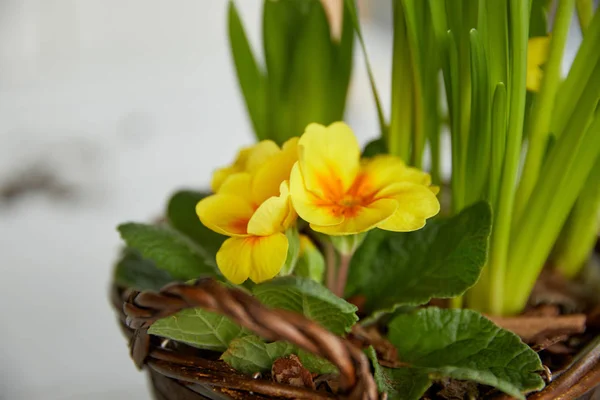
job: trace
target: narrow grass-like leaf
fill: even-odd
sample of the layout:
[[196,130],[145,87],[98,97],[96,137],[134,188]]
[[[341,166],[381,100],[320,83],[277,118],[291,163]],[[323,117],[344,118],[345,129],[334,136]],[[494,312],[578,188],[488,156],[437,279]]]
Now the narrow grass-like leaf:
[[[521,147],[521,140],[524,120],[527,67],[526,63],[528,31],[529,3],[518,0],[510,0],[509,7],[509,19],[511,23],[509,27],[509,54],[511,77],[508,87],[509,113],[508,126],[503,169],[497,209],[496,208],[492,233],[489,263],[493,275],[504,276],[506,269],[509,248],[515,187]],[[490,288],[490,311],[495,314],[500,314],[505,303],[504,286],[499,283]]]
[[506,143],[507,124],[506,101],[506,91],[504,83],[498,83],[496,86],[492,103],[491,128],[492,141],[491,150],[491,160],[489,182],[488,188],[489,190],[488,198],[494,210],[497,206],[498,196],[500,183],[502,179],[502,169],[504,162],[504,158]]
[[594,218],[600,210],[600,157],[598,157],[576,202],[560,234],[552,254],[552,264],[566,276],[573,279],[585,264],[590,255],[596,242],[598,233],[600,229],[600,219]]
[[402,3],[398,0],[392,3],[394,28],[393,35],[392,84],[391,89],[391,116],[387,144],[390,154],[398,156],[409,163],[412,155],[412,136],[414,121],[414,85],[417,84],[414,80],[412,71],[413,67],[408,43],[406,19]]
[[554,105],[560,82],[560,71],[563,54],[569,30],[575,0],[564,0],[559,2],[553,27],[552,37],[550,43],[548,60],[545,64],[543,77],[539,92],[534,98],[530,116],[529,115],[526,135],[528,140],[527,154],[515,200],[514,219],[519,220],[539,176],[542,164],[545,157]]
[[292,53],[289,68],[289,81],[286,82],[288,91],[286,99],[290,107],[290,118],[287,132],[282,132],[281,142],[291,136],[301,135],[308,123],[316,122],[326,124],[335,122],[328,119],[332,92],[327,90],[333,78],[331,74],[333,62],[332,45],[330,39],[330,30],[326,14],[320,1],[307,1],[308,11],[304,17],[298,31]]
[[576,4],[577,15],[582,34],[586,35],[585,34],[590,23],[594,12],[593,7],[593,0],[576,0],[575,4]]
[[380,130],[381,137],[387,137],[387,127],[380,99],[376,86],[374,76],[368,57],[359,21],[355,0],[344,0],[345,5],[349,13],[351,19],[365,58],[365,63],[372,91],[376,106]]
[[[574,130],[560,137],[550,153],[545,163],[545,178],[539,181],[532,194],[529,204],[524,213],[528,217],[521,220],[512,237],[505,290],[512,294],[505,299],[502,314],[512,314],[520,312],[525,305],[530,292],[558,236],[559,232],[575,202],[600,152],[600,115],[598,111],[593,121],[588,127],[589,117],[581,116],[583,120],[571,124]],[[597,104],[597,96],[595,101],[584,97],[578,105],[578,111],[585,108],[585,103]],[[600,82],[596,83],[590,82],[589,87],[600,86]]]
[[466,173],[465,181],[470,183],[465,186],[465,199],[467,205],[485,197],[484,189],[488,182],[491,145],[491,129],[490,118],[491,100],[487,58],[485,52],[479,32],[474,29],[470,31],[471,45],[471,99],[471,120],[465,173]]
[[335,121],[342,120],[344,113],[353,64],[354,46],[354,30],[350,11],[345,3],[343,5],[343,22],[341,36],[339,42],[333,42],[333,61],[332,68],[330,72],[331,82],[333,89],[331,92],[331,103],[329,106],[329,111],[328,120]]
[[567,126],[572,115],[576,108],[578,100],[581,96],[590,81],[597,80],[598,75],[594,75],[594,70],[597,63],[600,58],[600,24],[600,12],[596,12],[590,23],[566,78],[559,88],[560,96],[557,96],[555,106],[553,112],[553,117],[550,129],[555,135],[560,136]]
[[267,105],[266,78],[264,74],[260,69],[256,61],[234,2],[230,0],[229,7],[228,19],[229,39],[231,51],[237,74],[238,80],[255,133],[259,140],[263,140],[268,138],[267,124]]

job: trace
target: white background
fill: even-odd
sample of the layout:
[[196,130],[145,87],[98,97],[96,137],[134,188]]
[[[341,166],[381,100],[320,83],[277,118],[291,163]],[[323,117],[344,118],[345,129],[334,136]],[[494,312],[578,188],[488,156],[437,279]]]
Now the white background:
[[[0,188],[32,170],[49,174],[71,190],[67,198],[43,193],[19,197],[13,202],[0,201],[0,399],[148,399],[144,376],[135,370],[107,298],[112,265],[120,245],[115,225],[128,220],[146,221],[160,214],[168,194],[179,187],[206,187],[213,168],[230,162],[238,146],[254,141],[231,64],[226,35],[226,0],[0,0]],[[377,134],[376,116],[358,46],[347,117],[362,143]],[[391,36],[386,23],[366,22],[364,27],[370,55],[385,105],[388,98]],[[260,0],[238,0],[238,4],[254,45],[260,42]],[[578,39],[576,34],[570,46],[572,52]],[[389,15],[384,9],[375,15]]]

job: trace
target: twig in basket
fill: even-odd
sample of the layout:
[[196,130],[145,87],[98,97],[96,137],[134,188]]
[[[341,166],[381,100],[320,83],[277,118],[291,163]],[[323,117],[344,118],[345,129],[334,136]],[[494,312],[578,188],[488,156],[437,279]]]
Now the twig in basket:
[[[585,390],[581,394],[594,387],[600,379],[600,368],[598,362],[600,359],[600,337],[596,337],[582,352],[578,359],[561,375],[543,390],[529,397],[530,400],[567,400],[574,399],[578,397],[579,390]],[[575,389],[577,385],[582,385],[580,389]]]
[[583,314],[571,314],[573,315],[555,316],[530,316],[508,317],[494,317],[488,316],[494,323],[503,328],[510,330],[520,336],[524,342],[537,344],[551,338],[563,335],[570,335],[584,332],[586,327],[586,316]]

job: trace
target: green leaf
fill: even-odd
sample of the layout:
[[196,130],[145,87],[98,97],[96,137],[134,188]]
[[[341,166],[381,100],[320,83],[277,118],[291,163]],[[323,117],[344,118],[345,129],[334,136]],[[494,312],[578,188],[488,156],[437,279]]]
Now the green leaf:
[[486,259],[491,222],[491,211],[487,202],[479,202],[467,208],[459,214],[449,219],[432,221],[419,231],[407,233],[396,233],[379,230],[371,231],[352,259],[346,295],[362,295],[366,297],[366,310],[370,312],[379,312],[392,311],[401,305],[414,305],[425,304],[432,298],[447,298],[461,295],[477,281]]
[[323,374],[336,372],[337,370],[331,363],[306,351],[300,350],[295,346],[287,342],[281,341],[266,343],[256,336],[252,335],[248,335],[236,339],[231,342],[229,348],[225,351],[221,357],[224,361],[237,370],[248,374],[252,374],[256,372],[270,372],[273,362],[280,358],[293,354],[297,355],[305,368],[314,373]]
[[279,358],[287,356],[295,352],[295,346],[286,342],[280,341],[269,343],[265,343],[258,336],[250,335],[233,340],[228,348],[221,357],[224,361],[235,369],[244,373],[251,374],[258,372],[266,372],[271,370],[273,362]]
[[267,102],[266,77],[260,69],[255,59],[238,12],[233,1],[230,1],[229,6],[228,22],[230,47],[237,74],[239,84],[244,97],[250,118],[256,135],[259,140],[263,140],[268,138],[267,125]]
[[431,381],[426,370],[415,368],[398,368],[396,369],[381,367],[378,361],[375,351],[372,346],[365,350],[365,351],[372,364],[374,371],[374,378],[380,393],[387,393],[389,400],[419,400],[431,385]]
[[333,42],[333,65],[329,75],[334,78],[331,83],[332,85],[330,111],[328,119],[334,121],[342,120],[344,113],[349,84],[351,77],[353,65],[354,43],[354,29],[351,20],[350,10],[344,5],[342,21],[342,30],[339,42]]
[[115,276],[114,274],[115,283],[121,286],[134,289],[139,291],[150,290],[157,291],[167,284],[174,280],[167,272],[157,268],[151,261],[142,258],[138,251],[130,248],[124,248],[122,256],[115,268]]
[[182,342],[198,348],[219,351],[223,351],[228,348],[232,340],[242,335],[244,331],[241,327],[222,315],[206,311],[199,308],[185,309],[172,316],[161,319],[152,324],[148,331],[151,334]]
[[300,239],[298,231],[294,226],[294,228],[288,229],[285,234],[288,240],[288,250],[286,260],[284,264],[279,273],[279,276],[285,276],[289,275],[294,272],[295,269],[299,260],[300,244]]
[[304,367],[310,371],[314,373],[320,374],[337,373],[338,369],[331,363],[325,359],[317,356],[309,352],[302,349],[298,349],[297,354]]
[[202,275],[215,275],[215,270],[205,259],[192,242],[178,232],[168,228],[137,223],[127,223],[119,226],[118,230],[128,246],[138,250],[143,257],[153,262],[157,268],[168,272],[175,280],[188,280],[197,278]]
[[384,154],[388,153],[387,145],[385,140],[381,138],[370,141],[366,146],[363,151],[362,157],[372,157],[380,154]]
[[308,278],[320,283],[323,281],[325,266],[325,260],[322,253],[320,251],[307,236],[302,235],[300,238],[300,254],[294,273],[297,276]]
[[536,353],[513,333],[500,328],[474,310],[442,309],[430,307],[418,311],[412,314],[405,314],[397,317],[390,323],[388,339],[397,348],[399,359],[417,368],[422,368],[437,376],[463,380],[471,380],[485,385],[489,385],[520,399],[524,399],[523,393],[540,389],[545,385],[539,373],[542,369],[541,361]]
[[355,314],[357,307],[336,296],[322,285],[310,279],[294,276],[288,276],[279,278],[259,284],[253,287],[252,292],[264,305],[275,308],[284,309],[300,313],[336,334],[342,334],[349,331],[352,326],[357,322],[358,318]]
[[[385,138],[387,134],[388,127],[384,116],[383,109],[376,85],[374,76],[366,50],[366,46],[362,34],[355,0],[344,0],[345,9],[347,10],[347,14],[350,18],[354,27],[354,29],[358,37],[360,45],[364,54],[365,64],[367,71],[371,88],[377,111],[378,118],[381,136]],[[345,12],[344,18],[346,18],[346,14]]]
[[211,230],[202,224],[197,215],[195,209],[198,202],[210,194],[189,190],[183,190],[174,194],[168,202],[167,211],[167,217],[171,226],[191,239],[198,247],[206,258],[216,267],[216,262],[215,257],[223,242],[227,237]]
[[531,5],[529,27],[529,37],[533,37],[546,36],[548,28],[548,11],[551,4],[551,0],[532,0]]
[[307,13],[303,19],[301,25],[296,33],[289,73],[289,79],[286,83],[289,91],[289,97],[291,112],[293,116],[292,124],[286,138],[299,135],[303,132],[307,125],[313,122],[329,124],[335,121],[329,120],[330,97],[333,93],[331,81],[336,79],[336,75],[332,75],[333,57],[333,49],[330,37],[330,29],[325,11],[320,1],[306,1]]

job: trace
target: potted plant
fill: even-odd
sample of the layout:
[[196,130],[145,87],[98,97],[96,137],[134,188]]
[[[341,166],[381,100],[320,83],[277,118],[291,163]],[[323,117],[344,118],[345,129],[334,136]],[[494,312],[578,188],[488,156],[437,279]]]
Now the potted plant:
[[[399,399],[486,399],[490,398],[573,399],[588,393],[600,382],[599,309],[592,284],[577,282],[597,238],[600,181],[600,12],[593,12],[592,1],[550,1],[392,0],[394,35],[390,122],[386,121],[366,56],[382,136],[361,150],[351,128],[341,121],[351,72],[354,36],[367,56],[354,1],[339,2],[338,19],[317,0],[266,1],[263,18],[264,67],[256,60],[233,2],[229,3],[229,36],[239,82],[258,142],[241,150],[231,164],[215,170],[209,192],[183,190],[170,197],[164,219],[154,224],[124,223],[118,229],[127,246],[116,266],[112,298],[137,367],[148,369],[156,399],[300,398]],[[571,19],[576,11],[584,37],[568,75],[563,79],[559,70]],[[442,135],[450,135],[452,172],[448,182],[441,180]],[[430,173],[423,172],[426,148],[431,156]],[[438,80],[441,71],[445,97]],[[545,22],[552,10],[553,24]]]

